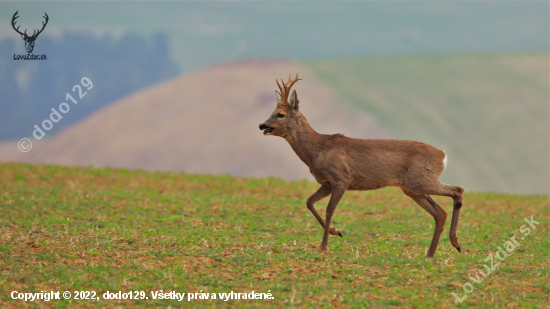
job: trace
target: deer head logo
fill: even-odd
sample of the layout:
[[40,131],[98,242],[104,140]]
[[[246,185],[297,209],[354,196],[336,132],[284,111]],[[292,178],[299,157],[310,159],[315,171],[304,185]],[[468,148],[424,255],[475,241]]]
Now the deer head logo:
[[49,19],[48,14],[44,13],[45,22],[41,22],[43,23],[43,28],[37,31],[38,30],[33,30],[33,34],[31,36],[27,35],[27,29],[23,32],[18,31],[20,26],[19,25],[16,29],[16,19],[20,17],[16,14],[18,14],[18,11],[16,11],[13,16],[12,18],[12,22],[11,23],[14,30],[21,35],[22,38],[25,42],[25,46],[27,53],[32,53],[32,52],[34,48],[35,41],[40,33],[42,32],[47,24]]

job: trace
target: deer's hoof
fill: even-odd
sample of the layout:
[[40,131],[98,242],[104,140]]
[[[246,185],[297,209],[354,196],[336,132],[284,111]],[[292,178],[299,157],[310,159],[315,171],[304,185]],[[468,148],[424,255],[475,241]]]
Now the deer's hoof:
[[330,227],[329,234],[331,235],[338,236],[342,237],[341,233],[333,227]]
[[458,237],[457,237],[453,235],[451,237],[450,235],[450,240],[452,245],[459,251],[457,252],[461,252],[461,247],[458,241]]

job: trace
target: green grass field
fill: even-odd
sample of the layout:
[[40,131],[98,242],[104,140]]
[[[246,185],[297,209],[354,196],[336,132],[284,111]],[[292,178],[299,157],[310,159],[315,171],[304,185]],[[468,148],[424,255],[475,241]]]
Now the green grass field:
[[549,111],[549,59],[546,53],[521,54],[505,53],[469,53],[471,54],[405,55],[320,60],[309,63],[319,77],[335,90],[344,100],[374,115],[381,126],[393,134],[393,138],[423,141],[446,151],[449,156],[449,165],[442,179],[445,183],[457,184],[474,191],[491,191],[536,194],[548,193],[549,147],[548,119]]
[[[272,178],[262,179],[116,169],[75,168],[6,163],[0,165],[0,308],[37,307],[169,307],[354,308],[376,307],[429,308],[457,307],[464,308],[498,308],[503,307],[548,308],[549,285],[548,196],[531,196],[485,193],[465,193],[458,233],[463,250],[460,254],[451,246],[448,237],[449,219],[435,258],[429,260],[424,256],[433,232],[433,219],[397,189],[347,193],[335,212],[334,225],[344,233],[344,238],[330,237],[328,254],[320,254],[315,249],[322,237],[322,230],[305,206],[306,198],[317,189],[317,184],[305,181],[290,182]],[[61,300],[26,302],[11,299],[11,292],[94,291],[100,296],[107,291],[116,292],[144,291],[149,300]],[[153,300],[151,291],[189,293],[270,292],[274,300],[185,300]],[[485,270],[486,259],[515,234],[520,245],[490,274],[479,284],[470,281],[477,269]],[[540,223],[527,236],[518,231],[531,216]],[[469,281],[474,289],[459,305],[452,294],[462,297],[466,294],[462,288]],[[451,199],[435,198],[448,212],[452,212]],[[323,215],[326,199],[316,205]]]

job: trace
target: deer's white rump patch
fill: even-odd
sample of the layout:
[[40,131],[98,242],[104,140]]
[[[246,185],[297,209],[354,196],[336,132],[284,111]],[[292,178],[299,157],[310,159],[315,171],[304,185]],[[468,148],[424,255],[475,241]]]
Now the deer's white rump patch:
[[444,159],[443,157],[444,170],[446,168],[447,162],[447,155],[446,155],[445,151],[443,151],[445,154]]

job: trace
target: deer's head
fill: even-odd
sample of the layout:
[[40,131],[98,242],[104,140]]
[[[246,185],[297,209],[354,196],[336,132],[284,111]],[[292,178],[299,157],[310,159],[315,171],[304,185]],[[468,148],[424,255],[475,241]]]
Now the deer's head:
[[297,72],[296,77],[293,81],[290,75],[286,84],[281,78],[282,86],[281,86],[276,78],[276,81],[280,91],[275,91],[277,106],[268,119],[263,123],[259,125],[260,130],[264,131],[263,135],[269,135],[280,136],[285,138],[290,135],[295,128],[299,127],[304,118],[299,111],[299,102],[295,89],[289,97],[290,90],[293,84],[300,80]]
[[18,11],[16,11],[13,16],[12,19],[12,26],[15,31],[20,34],[22,38],[25,42],[25,46],[27,53],[32,53],[32,52],[34,48],[35,41],[40,33],[43,31],[48,22],[49,18],[47,14],[45,12],[45,22],[42,22],[43,26],[41,30],[33,30],[33,34],[31,36],[27,35],[27,29],[23,32],[18,31],[20,26],[16,27],[18,28],[15,27],[16,23],[16,19],[20,17],[18,15],[17,17]]

